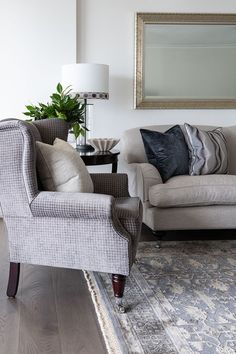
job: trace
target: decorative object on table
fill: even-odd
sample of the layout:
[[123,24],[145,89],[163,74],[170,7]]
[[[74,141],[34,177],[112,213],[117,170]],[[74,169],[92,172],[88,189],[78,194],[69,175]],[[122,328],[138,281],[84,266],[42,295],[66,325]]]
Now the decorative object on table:
[[46,103],[38,103],[38,105],[26,105],[27,111],[23,113],[29,117],[33,118],[34,121],[50,118],[48,119],[57,118],[62,119],[68,123],[67,131],[71,127],[73,134],[77,137],[85,131],[83,126],[84,120],[85,105],[79,100],[77,95],[72,95],[72,90],[69,86],[64,89],[60,83],[57,84],[56,91],[50,97],[51,101]]
[[89,129],[89,112],[88,112],[90,104],[86,101],[89,99],[109,99],[109,66],[104,64],[99,64],[79,63],[77,64],[70,64],[62,66],[62,81],[65,86],[71,86],[72,92],[76,92],[76,96],[84,100],[85,107],[84,114],[84,129],[82,134],[80,134],[80,140],[76,147],[79,151],[93,151],[94,149],[91,145],[87,144],[87,132]]
[[169,354],[192,353],[196,354],[235,353],[236,348],[235,295],[235,264],[236,240],[209,241],[189,241],[165,242],[165,247],[159,249],[155,248],[156,242],[139,242],[137,257],[138,262],[133,266],[130,276],[127,280],[127,290],[125,299],[130,306],[126,314],[120,315],[115,310],[115,303],[110,285],[110,279],[107,274],[90,272],[85,274],[105,341],[109,353]]
[[228,161],[226,141],[222,128],[219,127],[212,130],[204,131],[196,127],[186,123],[184,124],[185,136],[186,140],[190,154],[189,175],[194,176],[198,175],[215,174],[226,174],[228,167]]
[[117,145],[120,140],[121,139],[107,138],[92,138],[87,141],[92,145],[96,152],[97,151],[109,151]]

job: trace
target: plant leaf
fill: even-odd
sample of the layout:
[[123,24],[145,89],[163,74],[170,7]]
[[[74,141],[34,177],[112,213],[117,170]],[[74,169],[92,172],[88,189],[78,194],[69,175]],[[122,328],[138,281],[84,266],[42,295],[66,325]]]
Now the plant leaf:
[[56,87],[58,93],[60,93],[60,95],[63,91],[63,88],[61,84],[59,82],[57,85],[57,89]]

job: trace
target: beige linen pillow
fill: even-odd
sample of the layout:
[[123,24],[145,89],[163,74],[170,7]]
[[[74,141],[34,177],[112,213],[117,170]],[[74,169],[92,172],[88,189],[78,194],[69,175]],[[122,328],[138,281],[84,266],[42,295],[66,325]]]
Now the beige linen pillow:
[[68,143],[60,139],[56,138],[53,145],[49,145],[38,141],[36,142],[37,156],[37,167],[39,178],[44,189],[49,191],[70,192],[83,192],[92,193],[94,189],[92,180],[86,167],[78,152]]

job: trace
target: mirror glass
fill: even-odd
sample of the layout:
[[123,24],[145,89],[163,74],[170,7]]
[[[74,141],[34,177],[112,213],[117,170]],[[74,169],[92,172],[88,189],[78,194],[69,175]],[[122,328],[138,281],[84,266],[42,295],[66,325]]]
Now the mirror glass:
[[137,43],[138,48],[136,54],[141,56],[137,61],[136,86],[139,103],[147,104],[145,108],[186,108],[216,108],[220,108],[221,103],[223,108],[227,108],[227,102],[230,108],[236,107],[236,23],[218,23],[186,21],[151,23],[143,21],[141,31],[139,27],[139,35],[142,36]]

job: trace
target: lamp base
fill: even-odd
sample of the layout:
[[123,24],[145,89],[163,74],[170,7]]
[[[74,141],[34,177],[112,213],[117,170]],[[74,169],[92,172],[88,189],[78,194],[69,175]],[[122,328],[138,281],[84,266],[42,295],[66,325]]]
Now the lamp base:
[[80,152],[93,152],[95,150],[92,146],[88,144],[82,145],[83,144],[80,144],[76,145],[76,150]]

